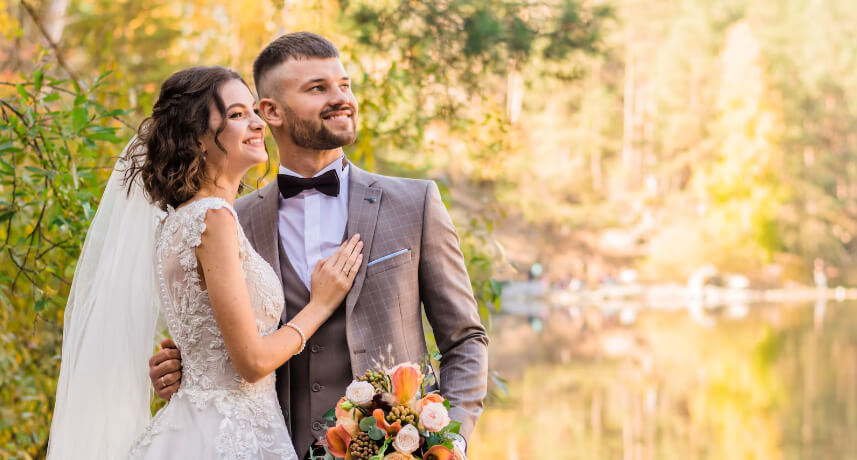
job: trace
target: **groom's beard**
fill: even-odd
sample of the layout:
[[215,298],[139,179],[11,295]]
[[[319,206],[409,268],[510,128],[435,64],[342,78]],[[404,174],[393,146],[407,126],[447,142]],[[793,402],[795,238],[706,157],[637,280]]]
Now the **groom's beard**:
[[357,116],[356,111],[349,107],[340,107],[347,108],[351,113],[352,131],[345,133],[337,134],[329,130],[320,119],[318,121],[300,118],[289,106],[284,104],[284,109],[287,127],[294,143],[299,146],[307,149],[318,150],[330,150],[348,145],[354,142],[356,138],[356,126]]

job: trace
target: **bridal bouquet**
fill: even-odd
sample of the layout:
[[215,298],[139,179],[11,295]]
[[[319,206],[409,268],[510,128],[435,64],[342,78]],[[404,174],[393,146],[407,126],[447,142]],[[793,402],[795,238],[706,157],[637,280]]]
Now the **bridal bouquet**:
[[327,415],[328,420],[335,421],[335,425],[326,431],[326,458],[334,457],[349,460],[448,460],[456,458],[453,447],[453,441],[458,435],[461,422],[451,421],[448,414],[449,403],[436,392],[425,394],[430,379],[424,376],[419,366],[411,363],[404,363],[387,370],[371,370],[348,385],[345,395]]

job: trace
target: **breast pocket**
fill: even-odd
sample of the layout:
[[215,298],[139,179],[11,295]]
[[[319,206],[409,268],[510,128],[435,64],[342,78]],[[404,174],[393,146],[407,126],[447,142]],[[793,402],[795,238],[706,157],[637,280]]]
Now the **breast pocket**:
[[411,252],[408,248],[398,250],[376,258],[367,264],[367,276],[383,272],[411,262]]

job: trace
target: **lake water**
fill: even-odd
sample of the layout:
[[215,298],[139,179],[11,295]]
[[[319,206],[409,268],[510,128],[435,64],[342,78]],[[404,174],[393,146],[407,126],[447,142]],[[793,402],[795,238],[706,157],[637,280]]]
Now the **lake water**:
[[857,303],[821,301],[814,304],[762,304],[716,308],[690,314],[687,310],[625,310],[606,314],[594,307],[545,309],[536,315],[496,315],[491,324],[490,367],[507,381],[508,395],[493,384],[486,409],[469,444],[471,460],[496,459],[857,459]]

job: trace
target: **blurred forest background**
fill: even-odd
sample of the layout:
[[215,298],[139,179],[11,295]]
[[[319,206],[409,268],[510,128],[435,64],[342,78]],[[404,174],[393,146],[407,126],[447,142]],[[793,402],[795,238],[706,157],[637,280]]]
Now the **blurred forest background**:
[[[541,263],[550,278],[573,277],[594,283],[622,267],[634,267],[646,281],[682,280],[705,263],[745,276],[762,287],[810,282],[814,259],[823,259],[832,284],[857,282],[854,257],[857,235],[857,4],[850,0],[562,0],[322,1],[0,0],[0,306],[0,457],[32,458],[44,456],[59,364],[63,308],[79,250],[115,158],[151,107],[161,82],[175,70],[201,64],[231,66],[251,81],[252,60],[271,39],[288,31],[309,30],[328,36],[340,49],[361,107],[359,139],[347,154],[360,165],[380,173],[432,178],[439,182],[456,221],[483,315],[488,322],[500,289],[496,280],[523,278],[530,264]],[[250,185],[271,180],[264,167],[251,172]]]

